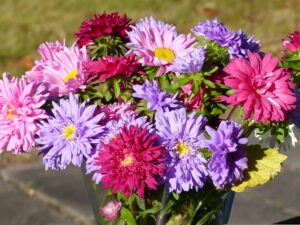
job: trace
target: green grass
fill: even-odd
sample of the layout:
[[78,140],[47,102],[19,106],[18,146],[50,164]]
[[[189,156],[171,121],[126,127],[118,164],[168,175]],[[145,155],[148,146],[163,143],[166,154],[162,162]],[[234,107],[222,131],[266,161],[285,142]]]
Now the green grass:
[[212,1],[196,0],[124,0],[122,1],[112,0],[31,0],[1,0],[0,7],[0,74],[5,71],[10,72],[15,75],[20,75],[30,68],[32,60],[37,58],[37,48],[40,43],[47,41],[62,40],[65,38],[70,45],[75,40],[74,33],[79,27],[82,20],[89,18],[96,13],[116,11],[122,13],[126,13],[135,20],[139,18],[152,15],[156,18],[175,24],[180,32],[187,32],[198,22],[208,18],[212,18],[217,17],[231,28],[235,30],[242,28],[249,33],[253,33],[266,46],[265,49],[271,44],[276,43],[279,49],[281,38],[291,32],[297,26],[299,9],[297,0],[267,0],[263,1],[259,0],[246,1],[236,0],[216,0]]

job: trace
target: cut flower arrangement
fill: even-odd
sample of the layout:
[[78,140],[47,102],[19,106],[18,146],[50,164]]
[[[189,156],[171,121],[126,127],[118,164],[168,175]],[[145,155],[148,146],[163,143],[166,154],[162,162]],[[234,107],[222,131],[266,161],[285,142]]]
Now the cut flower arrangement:
[[[230,208],[226,203],[229,195],[267,182],[280,172],[282,163],[287,157],[278,151],[298,142],[293,132],[296,126],[300,126],[299,116],[300,106],[298,87],[300,83],[300,34],[296,32],[283,41],[285,48],[282,58],[260,51],[260,43],[243,31],[233,32],[216,19],[201,22],[192,29],[190,34],[179,34],[174,26],[148,16],[135,23],[125,15],[115,13],[96,15],[91,19],[83,21],[76,35],[77,41],[69,46],[65,41],[47,42],[40,45],[38,50],[40,55],[33,68],[18,80],[5,72],[0,83],[0,152],[9,151],[15,154],[30,153],[33,147],[37,147],[46,169],[63,170],[70,165],[81,167],[89,176],[97,205],[95,211],[97,224],[145,224],[181,224],[194,225],[227,223]],[[248,139],[251,135],[259,140],[251,144]]]

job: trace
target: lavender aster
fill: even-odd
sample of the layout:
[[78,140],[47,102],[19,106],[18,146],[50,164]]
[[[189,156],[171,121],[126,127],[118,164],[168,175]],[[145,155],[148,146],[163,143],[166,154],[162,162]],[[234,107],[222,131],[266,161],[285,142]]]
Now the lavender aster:
[[215,20],[207,20],[197,25],[192,30],[193,33],[198,36],[203,35],[206,39],[214,41],[220,45],[224,47],[229,47],[233,44],[239,41],[240,41],[240,39],[237,33],[230,31],[224,24],[220,23],[219,23],[217,19],[213,19]]
[[242,137],[243,131],[241,125],[231,121],[222,121],[219,126],[218,130],[215,130],[207,125],[206,129],[211,139],[206,141],[207,146],[212,152],[212,157],[208,165],[209,171],[214,184],[216,187],[223,188],[228,184],[234,185],[235,183],[243,178],[243,171],[248,168],[247,161],[246,152],[243,147],[248,141],[248,139]]
[[238,33],[240,39],[241,40],[232,45],[228,48],[228,51],[232,59],[233,58],[243,58],[247,59],[248,58],[247,51],[255,52],[259,52],[260,47],[260,43],[254,39],[253,35],[247,36],[247,35],[244,31],[240,30]]
[[133,85],[133,89],[134,91],[133,95],[134,97],[146,100],[148,102],[147,107],[148,109],[153,110],[157,110],[174,109],[179,108],[182,106],[181,102],[176,99],[177,95],[178,94],[172,95],[170,95],[166,92],[162,90],[158,87],[157,81],[153,81],[153,84],[146,80],[146,82],[142,85]]
[[40,147],[41,154],[44,154],[43,161],[46,169],[50,168],[56,170],[64,169],[71,163],[76,166],[81,166],[83,158],[88,158],[93,155],[100,140],[104,132],[104,127],[97,124],[103,118],[103,114],[94,115],[96,105],[86,105],[87,102],[79,103],[78,95],[70,94],[68,100],[61,99],[58,106],[54,101],[53,104],[52,115],[49,114],[48,121],[42,121],[40,125],[40,131],[36,140]]
[[183,191],[188,191],[195,188],[197,190],[202,187],[208,176],[206,165],[205,167],[206,160],[199,151],[196,150],[199,148],[203,148],[205,139],[202,132],[207,120],[201,116],[197,118],[195,113],[188,115],[186,114],[186,110],[183,108],[181,109],[166,112],[158,111],[156,114],[156,125],[157,133],[161,138],[162,143],[165,147],[166,145],[168,166],[164,179],[167,183],[169,192],[175,191],[179,194]]
[[200,71],[201,71],[202,68],[205,60],[205,49],[201,48],[196,48],[185,56],[181,57],[177,57],[175,58],[173,66],[174,66],[174,71],[178,73],[196,73]]
[[205,22],[199,23],[196,27],[191,30],[196,36],[203,35],[207,39],[213,41],[217,43],[221,46],[227,48],[231,58],[243,58],[248,59],[247,51],[255,52],[259,52],[260,46],[259,41],[256,41],[253,36],[247,36],[245,32],[240,30],[238,33],[230,31],[223,23],[219,23],[217,19],[212,20],[206,20]]

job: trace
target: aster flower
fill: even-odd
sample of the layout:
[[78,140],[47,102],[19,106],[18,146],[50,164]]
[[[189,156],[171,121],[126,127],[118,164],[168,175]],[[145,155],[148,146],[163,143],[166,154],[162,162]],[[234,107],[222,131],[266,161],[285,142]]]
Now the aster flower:
[[0,81],[0,153],[6,150],[14,153],[15,154],[25,152],[30,152],[35,145],[34,136],[39,129],[37,123],[38,120],[46,119],[45,111],[41,109],[42,105],[45,103],[47,96],[41,86],[36,83],[28,83],[24,76],[20,79],[14,78],[10,78],[9,74],[5,73],[1,76],[4,78]]
[[218,21],[219,20],[216,19],[212,20],[207,20],[203,22],[196,25],[192,30],[192,32],[197,36],[203,35],[206,39],[214,41],[220,45],[224,47],[228,47],[234,43],[240,41],[238,34],[229,30],[223,23],[218,22]]
[[75,34],[78,38],[78,42],[79,46],[91,45],[94,44],[95,40],[104,36],[110,36],[117,37],[121,38],[124,42],[128,41],[127,31],[130,31],[130,26],[133,24],[129,18],[125,15],[121,16],[116,12],[109,14],[105,13],[99,15],[95,15],[93,19],[83,21],[80,28],[80,31]]
[[142,85],[133,85],[133,91],[134,89],[133,97],[143,99],[147,101],[148,102],[147,107],[148,109],[153,110],[157,110],[174,109],[179,108],[182,106],[181,102],[176,99],[177,95],[178,94],[172,95],[171,95],[164,91],[159,89],[157,82],[158,81],[153,80],[153,84],[146,80],[146,82]]
[[195,38],[192,38],[190,34],[186,35],[182,34],[178,35],[173,25],[165,24],[161,21],[156,21],[151,17],[149,18],[141,19],[139,23],[132,27],[132,31],[128,32],[128,34],[130,41],[128,45],[132,47],[131,52],[135,53],[139,58],[139,62],[144,66],[156,66],[160,67],[157,76],[173,71],[173,62],[176,57],[181,57],[185,56],[188,52],[192,50],[194,45],[196,42]]
[[[147,121],[147,117],[136,117],[136,114],[125,112],[125,113],[117,115],[110,120],[105,124],[106,130],[104,137],[103,135],[102,143],[108,144],[112,138],[114,138],[121,132],[122,128],[126,127],[128,128],[131,126],[137,126],[141,128],[146,128],[150,134],[154,132],[152,125],[148,122]],[[87,173],[88,174],[94,173],[92,179],[96,182],[94,183],[99,184],[103,176],[100,172],[101,166],[97,165],[97,163],[96,163],[99,152],[102,151],[102,147],[100,146],[97,150],[94,155],[87,159],[86,165]]]
[[102,145],[103,150],[99,151],[99,155],[96,159],[96,165],[102,166],[99,172],[103,175],[101,180],[104,188],[111,188],[112,192],[115,193],[122,191],[125,195],[128,198],[132,192],[136,192],[139,197],[144,197],[145,188],[155,190],[158,185],[157,176],[163,176],[165,167],[164,162],[165,161],[164,154],[164,147],[158,145],[158,136],[155,134],[150,134],[146,128],[141,128],[137,126],[131,126],[128,128],[125,126],[118,135],[107,144]]
[[103,114],[95,115],[96,105],[87,105],[87,102],[79,103],[78,95],[70,94],[68,100],[61,99],[58,106],[54,101],[53,104],[52,115],[49,116],[47,121],[41,121],[40,128],[36,141],[40,146],[40,153],[44,155],[43,159],[46,169],[50,168],[56,170],[64,169],[71,163],[76,166],[81,166],[83,158],[89,158],[94,154],[100,140],[104,133],[104,127],[99,125],[98,124],[103,117]]
[[188,191],[192,189],[198,189],[202,188],[208,176],[208,172],[205,164],[207,161],[197,149],[203,148],[205,139],[203,133],[202,133],[207,120],[201,116],[197,118],[195,113],[188,115],[183,107],[182,109],[165,112],[159,111],[156,114],[156,124],[157,133],[160,137],[163,145],[166,146],[167,156],[167,170],[164,179],[167,183],[169,192],[175,191],[179,194],[183,191]]
[[259,41],[257,41],[251,36],[248,37],[243,31],[235,32],[230,31],[223,23],[219,23],[217,19],[212,20],[207,20],[204,22],[200,23],[195,27],[192,30],[193,33],[198,36],[201,35],[207,39],[215,42],[221,46],[227,48],[231,58],[243,58],[247,59],[247,51],[258,52],[260,47]]
[[194,50],[190,52],[186,55],[182,57],[176,57],[173,64],[174,70],[175,72],[180,73],[196,73],[200,71],[201,71],[202,68],[205,60],[205,49],[201,48],[195,48]]
[[26,73],[27,78],[32,82],[40,82],[44,84],[49,90],[51,97],[56,97],[67,96],[70,92],[75,91],[79,88],[83,88],[87,78],[87,74],[85,72],[83,68],[83,64],[87,63],[89,60],[85,47],[81,48],[78,47],[74,44],[69,48],[64,45],[57,42],[50,43],[42,44],[39,48],[39,52],[41,55],[41,60],[35,62],[36,64],[31,71]]
[[209,162],[208,166],[209,172],[215,186],[219,188],[223,188],[227,185],[234,185],[235,183],[243,178],[243,171],[248,168],[247,161],[246,152],[243,147],[243,145],[247,144],[248,140],[247,138],[243,138],[243,131],[241,125],[231,121],[222,121],[219,125],[218,130],[214,130],[214,129],[206,125],[206,130],[211,139],[206,141],[207,146],[212,152],[212,157]]
[[295,31],[294,33],[290,34],[289,39],[283,39],[282,42],[284,47],[288,50],[294,52],[298,50],[299,47],[300,49],[300,31]]
[[247,35],[244,31],[240,30],[238,33],[239,36],[241,41],[240,40],[240,46],[238,41],[237,47],[233,47],[232,49],[229,49],[229,54],[232,56],[242,58],[248,58],[247,53],[247,51],[255,52],[259,52],[261,45],[260,47],[260,42],[254,39],[254,36],[252,35],[247,36]]
[[96,61],[92,61],[86,64],[85,68],[87,72],[88,73],[92,75],[89,79],[89,81],[93,80],[97,78],[98,78],[100,82],[106,81],[105,80],[116,76],[129,77],[133,75],[135,73],[141,74],[143,73],[137,60],[136,56],[132,54],[129,54],[122,57],[114,56],[106,56],[102,58],[100,58]]
[[271,53],[266,54],[262,60],[259,55],[260,54],[248,52],[249,61],[241,59],[233,59],[224,69],[225,72],[229,74],[224,80],[226,85],[235,90],[235,93],[224,99],[230,104],[234,106],[237,105],[243,105],[244,119],[248,119],[253,113],[253,118],[255,122],[262,121],[262,122],[271,121],[283,121],[286,119],[287,113],[295,108],[296,98],[292,90],[294,85],[290,80],[291,76],[289,72],[284,68],[280,68],[277,66],[278,62],[278,58],[276,57],[271,58]]
[[100,210],[101,215],[102,215],[109,221],[113,221],[117,218],[119,213],[122,206],[122,203],[115,200],[109,202],[102,208]]

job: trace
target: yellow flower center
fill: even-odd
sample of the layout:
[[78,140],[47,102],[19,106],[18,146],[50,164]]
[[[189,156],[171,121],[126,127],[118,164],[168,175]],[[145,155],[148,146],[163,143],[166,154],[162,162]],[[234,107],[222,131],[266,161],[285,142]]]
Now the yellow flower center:
[[126,155],[124,159],[122,160],[121,165],[124,167],[131,165],[133,162],[133,157],[129,155]]
[[71,79],[76,79],[76,77],[79,73],[77,69],[76,69],[72,71],[64,78],[64,81],[65,83],[69,81]]
[[9,119],[11,119],[15,117],[15,114],[13,114],[14,110],[14,107],[10,105],[11,106],[8,106],[6,114],[6,117]]
[[63,134],[65,136],[66,140],[73,140],[75,135],[76,127],[73,125],[69,125],[64,129]]
[[179,142],[177,146],[177,150],[176,148],[177,153],[181,159],[183,157],[192,150],[190,148],[190,147],[186,145],[182,142]]
[[156,57],[161,60],[167,61],[169,63],[173,62],[174,58],[175,58],[175,54],[174,53],[171,49],[167,48],[159,47],[154,50],[154,53],[155,57]]

